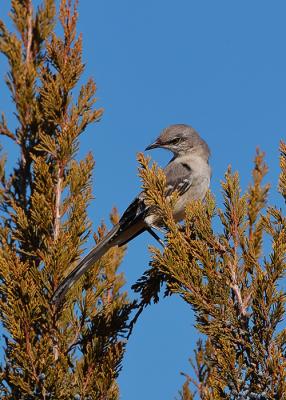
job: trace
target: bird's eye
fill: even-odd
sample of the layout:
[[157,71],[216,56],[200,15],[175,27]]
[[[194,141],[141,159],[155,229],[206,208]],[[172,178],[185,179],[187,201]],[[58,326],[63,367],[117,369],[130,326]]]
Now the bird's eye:
[[173,145],[174,143],[175,145],[178,144],[181,140],[182,139],[178,137],[176,138],[175,138],[169,141],[169,143]]

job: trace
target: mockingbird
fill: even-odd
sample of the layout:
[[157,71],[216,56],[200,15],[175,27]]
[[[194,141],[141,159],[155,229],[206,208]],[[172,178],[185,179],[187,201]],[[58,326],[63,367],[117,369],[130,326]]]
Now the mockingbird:
[[[164,172],[166,176],[166,196],[170,195],[173,191],[177,190],[179,197],[174,208],[173,214],[176,221],[181,221],[184,217],[185,211],[185,207],[190,200],[195,199],[203,199],[208,189],[210,182],[211,170],[208,162],[210,153],[208,145],[191,126],[180,124],[172,125],[163,130],[155,142],[148,146],[145,150],[150,150],[156,148],[163,148],[169,150],[173,153],[173,157],[165,168]],[[59,303],[64,297],[69,288],[100,258],[112,247],[116,245],[121,246],[125,244],[143,232],[147,231],[158,240],[161,241],[152,228],[158,228],[162,224],[158,217],[152,208],[146,205],[144,201],[144,192],[141,192],[133,201],[126,210],[119,221],[110,231],[79,263],[75,268],[60,284],[53,295],[52,302]]]

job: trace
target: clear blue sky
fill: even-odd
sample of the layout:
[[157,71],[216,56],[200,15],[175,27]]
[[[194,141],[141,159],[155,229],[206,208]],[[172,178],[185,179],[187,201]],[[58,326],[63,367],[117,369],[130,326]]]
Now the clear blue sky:
[[[83,34],[86,69],[85,77],[94,76],[98,86],[98,104],[106,109],[101,122],[88,129],[82,140],[81,155],[91,150],[95,156],[94,189],[95,199],[90,208],[90,215],[95,224],[107,218],[114,204],[122,212],[138,191],[140,184],[137,175],[136,152],[141,151],[156,137],[162,128],[173,123],[187,123],[193,125],[211,146],[213,175],[211,187],[221,206],[220,182],[229,163],[240,172],[243,189],[247,187],[256,146],[265,149],[270,170],[268,178],[272,185],[271,202],[283,206],[277,192],[279,139],[285,138],[286,126],[286,2],[282,0],[271,1],[187,0],[154,0],[136,1],[132,0],[88,1],[81,0],[79,7],[79,29]],[[159,304],[148,308],[141,317],[128,344],[124,365],[119,381],[122,400],[173,399],[183,382],[180,371],[190,371],[188,359],[192,353],[197,336],[192,311],[180,298],[163,299]],[[144,235],[131,243],[121,269],[126,272],[127,286],[130,287],[148,266],[150,236]],[[4,110],[11,119],[12,109],[3,83],[1,83],[0,110]],[[163,166],[170,155],[159,150],[151,154]],[[1,17],[6,19],[9,1],[5,1],[1,6]],[[6,64],[1,57],[0,72],[1,80],[6,69]],[[13,162],[13,152],[9,151],[9,162]]]

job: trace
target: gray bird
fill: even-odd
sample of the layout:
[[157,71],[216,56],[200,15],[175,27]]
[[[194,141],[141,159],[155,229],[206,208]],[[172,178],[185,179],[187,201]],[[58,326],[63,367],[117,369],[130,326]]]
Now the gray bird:
[[[193,199],[204,199],[210,183],[211,171],[209,164],[210,151],[207,144],[192,127],[184,124],[178,124],[172,125],[163,130],[155,142],[148,146],[145,150],[150,150],[156,148],[163,148],[169,150],[173,153],[173,157],[167,165],[164,170],[166,177],[166,196],[170,195],[173,191],[177,190],[179,197],[175,205],[173,213],[174,219],[178,222],[184,218],[185,210],[186,205]],[[161,223],[159,218],[150,207],[145,204],[143,191],[132,202],[123,214],[119,222],[109,232],[79,263],[75,268],[59,285],[52,297],[52,302],[57,303],[61,302],[67,292],[82,275],[99,259],[112,247],[116,245],[121,246],[125,244],[146,230],[162,244],[162,242],[152,228],[158,229]]]

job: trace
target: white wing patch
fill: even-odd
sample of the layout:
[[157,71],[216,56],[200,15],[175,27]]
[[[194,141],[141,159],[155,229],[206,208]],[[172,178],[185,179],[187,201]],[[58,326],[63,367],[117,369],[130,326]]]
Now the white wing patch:
[[182,195],[191,187],[192,183],[192,179],[184,178],[184,179],[175,183],[176,184],[171,184],[167,185],[166,190],[166,196],[168,196],[176,190],[177,190],[180,195]]

